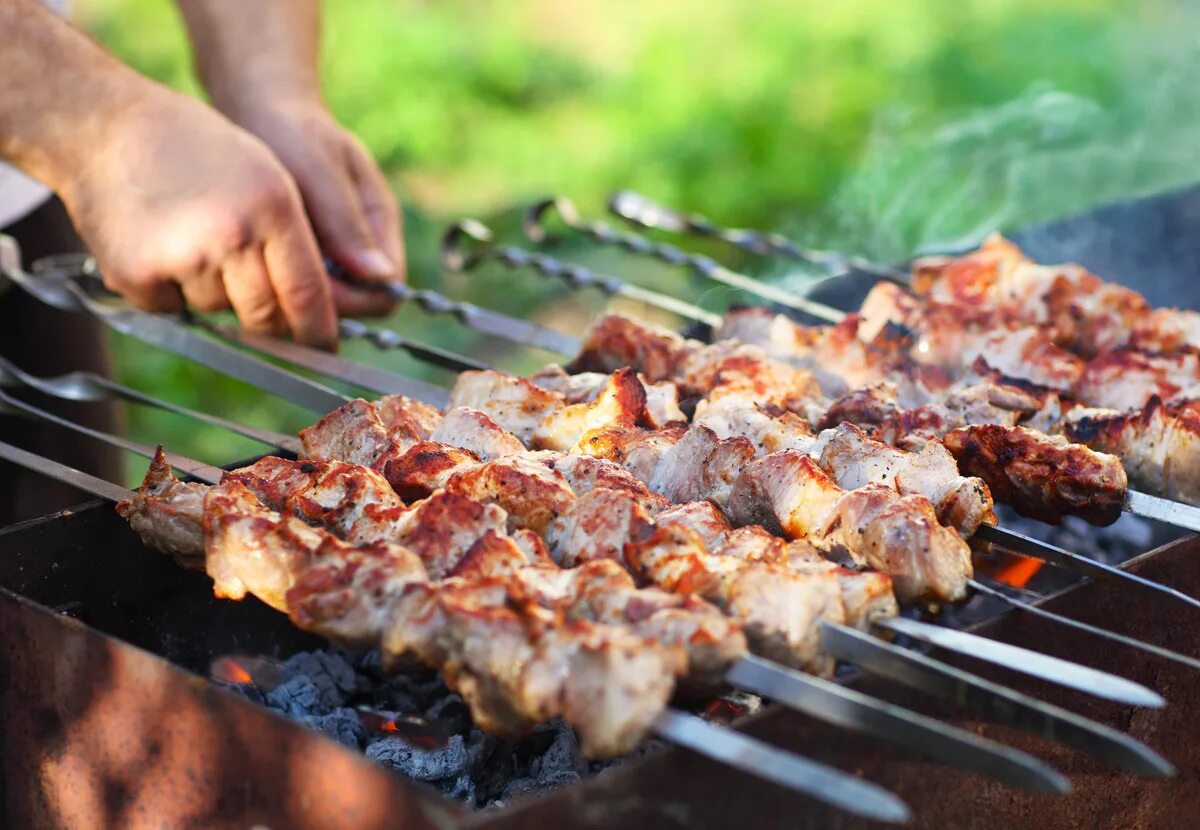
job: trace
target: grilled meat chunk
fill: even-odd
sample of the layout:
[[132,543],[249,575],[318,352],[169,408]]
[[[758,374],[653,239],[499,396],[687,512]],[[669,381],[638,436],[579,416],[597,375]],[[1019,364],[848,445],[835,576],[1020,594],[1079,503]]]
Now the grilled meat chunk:
[[831,553],[847,555],[857,563],[890,574],[898,597],[910,601],[927,600],[954,601],[966,595],[966,580],[973,574],[969,549],[955,532],[939,524],[931,503],[917,495],[900,496],[893,488],[873,483],[855,490],[844,491],[810,456],[785,451],[751,461],[734,485],[729,504],[730,519],[737,524],[762,524],[794,539],[806,539]]
[[649,383],[674,380],[680,369],[681,361],[704,344],[686,339],[673,332],[655,327],[621,314],[609,313],[600,318],[586,334],[580,350],[568,368],[569,372],[612,372],[630,366],[644,375]]
[[645,423],[646,393],[634,370],[628,368],[614,371],[594,401],[567,405],[545,415],[533,431],[529,444],[533,447],[567,452],[575,448],[588,433],[606,427],[632,427]]
[[117,511],[147,545],[170,555],[185,567],[199,569],[203,567],[204,541],[202,526],[204,503],[207,486],[196,483],[185,483],[175,478],[160,445],[139,489],[129,498],[117,504]]
[[1130,483],[1142,490],[1191,504],[1200,504],[1200,403],[1186,401],[1165,404],[1155,396],[1142,409],[1126,412],[1095,410],[1074,410],[1063,431],[1068,439],[1081,442],[1102,453],[1119,455]]
[[460,374],[451,393],[450,407],[466,407],[484,412],[499,425],[516,436],[525,446],[529,446],[534,432],[545,417],[566,406],[563,394],[544,389],[529,380],[493,371],[468,371]]
[[871,439],[860,427],[846,423],[822,433],[819,440],[821,447],[819,461],[823,469],[829,471],[842,489],[852,490],[874,483],[894,486],[901,495],[921,495],[932,504],[941,523],[958,530],[964,538],[971,536],[982,522],[995,522],[992,498],[988,487],[981,478],[961,476],[954,457],[940,442],[928,441],[919,452],[910,453]]
[[919,260],[914,266],[913,288],[918,294],[933,300],[1003,314],[1023,322],[1049,326],[1057,331],[1060,344],[1086,357],[1127,344],[1135,328],[1151,311],[1144,297],[1125,287],[1103,281],[1078,265],[1071,264],[1042,266],[1030,261],[1016,245],[998,236],[992,236],[976,251],[961,257],[936,257]]
[[709,554],[699,536],[680,523],[657,526],[646,538],[626,544],[623,555],[630,568],[659,586],[674,593],[694,594],[715,604],[740,623],[753,651],[770,659],[821,674],[832,672],[832,659],[820,653],[820,622],[841,622],[845,619],[839,586],[835,577],[823,575],[802,575],[785,568]]
[[[299,431],[305,457],[318,460],[335,459],[381,470],[388,460],[429,435],[416,430],[427,426],[428,407],[400,396],[391,396],[373,404],[361,399],[355,399],[330,413],[312,426]],[[408,405],[421,417],[404,417],[400,413]],[[387,413],[392,423],[384,423],[381,412]]]
[[[552,364],[530,376],[530,380],[543,388],[563,394],[567,404],[589,403],[597,399],[610,381],[610,375],[598,372],[584,372],[577,374],[569,374],[560,366]],[[686,422],[686,417],[680,408],[678,389],[672,382],[651,383],[646,377],[638,375],[646,395],[645,418],[649,427],[657,429],[673,424]]]
[[1058,523],[1063,515],[1078,515],[1095,524],[1108,525],[1120,516],[1128,483],[1119,458],[1068,442],[1063,436],[1049,436],[1021,426],[1010,427],[985,424],[962,427],[945,434],[944,442],[962,470],[978,475],[1009,504],[1023,514],[1051,523]]
[[430,441],[446,444],[469,452],[482,461],[491,461],[499,458],[524,452],[525,447],[515,435],[503,428],[484,412],[466,407],[456,407],[449,410],[428,437]]
[[465,467],[453,473],[446,484],[447,490],[467,496],[479,502],[499,505],[507,513],[510,529],[526,528],[540,534],[549,523],[564,512],[576,498],[564,475],[528,456],[508,456],[487,463]]

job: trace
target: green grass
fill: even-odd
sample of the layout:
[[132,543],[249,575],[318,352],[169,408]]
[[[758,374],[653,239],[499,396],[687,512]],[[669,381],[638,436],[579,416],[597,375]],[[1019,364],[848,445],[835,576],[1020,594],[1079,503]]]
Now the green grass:
[[[446,220],[468,214],[511,220],[502,210],[550,192],[568,194],[593,213],[617,187],[629,187],[729,223],[787,230],[810,242],[890,258],[975,238],[989,231],[1077,211],[1098,203],[1200,178],[1200,49],[1186,41],[1196,21],[1168,3],[870,0],[805,5],[784,0],[614,3],[597,0],[442,0],[358,0],[328,4],[322,62],[328,98],[335,113],[367,142],[405,202],[414,281],[515,313],[539,313],[575,327],[589,308],[533,277],[486,273],[474,280],[442,277],[436,266],[436,233]],[[155,78],[195,92],[178,19],[164,0],[79,0],[81,20],[115,53]],[[121,373],[144,388],[270,425],[291,427],[301,416],[279,414],[254,394],[184,364],[125,346],[119,352]],[[136,415],[131,430],[218,461],[252,448],[172,421]],[[403,311],[390,324],[426,339],[487,354],[495,363],[525,368],[532,360],[477,342],[451,324]],[[658,269],[575,247],[570,254],[720,305],[725,295]],[[387,364],[394,359],[355,348],[353,355]],[[772,265],[741,260],[743,267],[771,269]]]

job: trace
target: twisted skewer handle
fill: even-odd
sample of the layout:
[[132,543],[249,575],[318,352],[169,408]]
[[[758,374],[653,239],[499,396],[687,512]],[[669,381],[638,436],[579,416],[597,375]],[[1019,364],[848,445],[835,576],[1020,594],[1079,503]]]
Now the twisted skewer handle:
[[777,256],[812,265],[832,275],[854,271],[905,284],[909,283],[909,275],[903,270],[872,262],[860,256],[802,246],[780,234],[721,227],[702,216],[682,213],[665,207],[640,194],[629,191],[619,191],[609,199],[609,212],[638,227],[663,230],[674,233],[716,239],[759,256]]

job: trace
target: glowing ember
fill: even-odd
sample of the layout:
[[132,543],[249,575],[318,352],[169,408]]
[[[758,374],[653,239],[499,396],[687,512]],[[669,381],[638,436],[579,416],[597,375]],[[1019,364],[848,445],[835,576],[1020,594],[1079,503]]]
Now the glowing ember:
[[729,723],[747,713],[747,707],[725,698],[718,698],[705,707],[703,714],[708,719],[720,723]]
[[1017,588],[1024,588],[1032,578],[1044,565],[1043,561],[1031,558],[1020,557],[1014,558],[1011,563],[999,569],[994,575],[995,579]]
[[213,679],[236,685],[253,685],[253,679],[248,670],[232,657],[223,657],[213,661],[210,672]]

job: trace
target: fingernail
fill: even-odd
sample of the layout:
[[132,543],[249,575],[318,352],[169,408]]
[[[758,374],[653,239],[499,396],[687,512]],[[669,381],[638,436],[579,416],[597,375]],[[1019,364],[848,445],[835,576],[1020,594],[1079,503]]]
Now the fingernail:
[[381,279],[393,277],[396,273],[396,264],[380,250],[373,249],[356,253],[354,258],[357,269],[362,276]]

